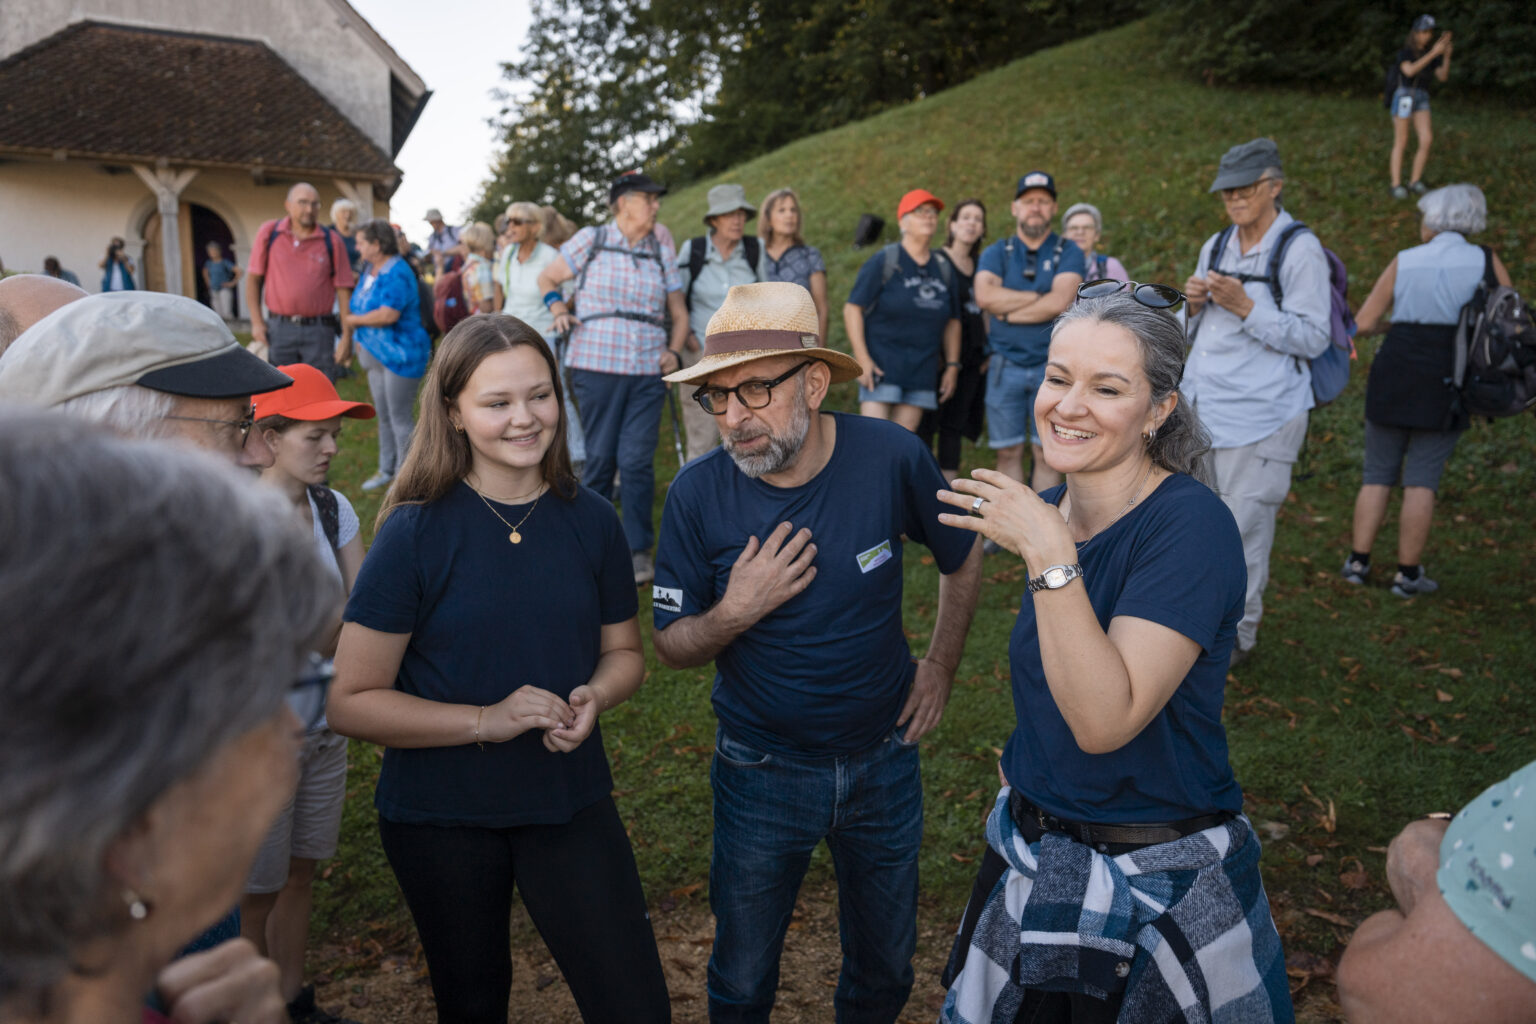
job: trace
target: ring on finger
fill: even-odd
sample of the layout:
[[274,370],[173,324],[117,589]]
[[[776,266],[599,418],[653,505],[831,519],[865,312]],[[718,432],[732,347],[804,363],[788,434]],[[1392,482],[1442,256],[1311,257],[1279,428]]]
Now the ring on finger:
[[978,496],[973,500],[969,513],[971,516],[980,517],[981,513],[981,509],[986,500],[984,497]]

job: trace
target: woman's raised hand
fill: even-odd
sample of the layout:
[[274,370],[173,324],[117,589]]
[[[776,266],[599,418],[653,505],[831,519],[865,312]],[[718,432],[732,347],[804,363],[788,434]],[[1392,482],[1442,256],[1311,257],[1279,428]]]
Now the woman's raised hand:
[[1051,564],[1069,564],[1076,561],[1076,547],[1057,507],[1047,504],[1028,486],[994,470],[976,469],[970,478],[958,478],[952,484],[952,490],[937,491],[939,500],[962,511],[955,513],[941,513],[938,518],[941,523],[979,533],[1023,558],[1032,571],[1038,571]]

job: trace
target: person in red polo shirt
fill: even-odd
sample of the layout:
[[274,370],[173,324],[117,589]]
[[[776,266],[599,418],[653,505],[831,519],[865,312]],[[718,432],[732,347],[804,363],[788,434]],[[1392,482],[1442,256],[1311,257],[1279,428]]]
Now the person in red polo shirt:
[[[351,329],[342,327],[334,310],[347,308],[356,278],[340,234],[318,223],[319,193],[311,184],[299,183],[290,189],[285,200],[286,218],[265,222],[257,232],[247,271],[247,307],[250,311],[253,342],[267,347],[267,357],[273,365],[300,363],[316,366],[334,381],[337,366],[351,362]],[[263,320],[263,300],[268,316]]]

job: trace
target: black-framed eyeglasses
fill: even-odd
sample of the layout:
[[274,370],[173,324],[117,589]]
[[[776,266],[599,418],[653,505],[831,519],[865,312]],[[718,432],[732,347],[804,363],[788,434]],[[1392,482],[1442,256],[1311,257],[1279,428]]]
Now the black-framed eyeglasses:
[[1079,285],[1076,292],[1078,299],[1094,299],[1110,296],[1128,288],[1133,299],[1145,306],[1156,309],[1169,309],[1187,300],[1185,294],[1170,286],[1161,284],[1129,282],[1112,279],[1104,279]]
[[770,405],[773,389],[789,380],[801,370],[810,365],[815,360],[805,360],[773,380],[748,380],[732,388],[712,387],[703,387],[694,392],[693,397],[706,412],[712,415],[725,415],[730,397],[733,393],[744,407],[750,409],[760,409]]
[[305,667],[300,676],[290,687],[286,696],[286,704],[301,724],[305,735],[312,735],[321,731],[325,722],[325,710],[329,687],[334,676],[334,670],[331,661],[311,653]]
[[1260,185],[1264,183],[1277,180],[1272,177],[1262,177],[1256,181],[1246,186],[1222,189],[1220,191],[1223,200],[1242,199],[1248,199],[1255,195]]
[[237,420],[231,420],[173,415],[165,415],[164,419],[218,424],[235,428],[238,432],[241,446],[243,447],[255,422],[254,407],[247,410],[243,417]]

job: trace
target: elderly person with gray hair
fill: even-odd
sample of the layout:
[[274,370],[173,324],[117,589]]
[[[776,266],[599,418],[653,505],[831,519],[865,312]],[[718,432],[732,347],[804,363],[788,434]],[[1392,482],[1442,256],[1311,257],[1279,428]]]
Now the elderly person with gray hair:
[[297,740],[322,707],[325,678],[307,674],[308,654],[337,611],[340,594],[278,496],[258,489],[206,454],[109,435],[60,415],[12,411],[0,416],[0,488],[6,495],[5,527],[0,538],[0,805],[0,1021],[127,1024],[172,1019],[142,1005],[146,991],[177,1021],[277,1024],[287,1020],[273,968],[241,940],[171,963],[178,951],[232,907],[266,829],[293,789]]
[[349,262],[355,272],[360,270],[360,258],[356,242],[357,221],[359,212],[356,203],[344,197],[335,200],[331,205],[330,212],[333,227],[342,238],[346,248]]
[[1084,281],[1088,282],[1109,279],[1128,282],[1129,276],[1123,264],[1115,258],[1095,251],[1104,230],[1102,215],[1096,206],[1085,202],[1075,204],[1067,209],[1062,219],[1062,235],[1077,244],[1083,253],[1086,265]]
[[1293,1021],[1282,949],[1260,878],[1259,847],[1230,763],[1222,713],[1228,663],[1244,608],[1242,541],[1232,514],[1209,488],[1209,436],[1180,391],[1185,332],[1168,310],[1184,298],[1170,286],[1106,281],[1079,285],[1080,301],[1056,319],[1034,414],[1048,465],[1065,476],[1065,484],[1039,493],[1001,473],[980,468],[939,495],[952,509],[938,521],[980,533],[1021,557],[1030,578],[1014,625],[1010,657],[1017,725],[1001,757],[1004,782],[986,826],[988,845],[943,979],[950,987],[940,1021]]
[[1431,191],[1420,199],[1422,244],[1399,252],[1383,271],[1356,317],[1360,333],[1379,330],[1390,307],[1391,323],[1371,365],[1366,392],[1364,481],[1355,502],[1351,553],[1341,571],[1348,583],[1364,584],[1369,576],[1372,546],[1386,516],[1391,488],[1401,485],[1403,491],[1397,551],[1398,569],[1390,590],[1401,599],[1435,591],[1439,586],[1422,571],[1422,554],[1430,530],[1439,478],[1468,420],[1449,381],[1453,375],[1455,338],[1460,311],[1481,286],[1510,285],[1509,273],[1493,251],[1466,240],[1486,227],[1486,201],[1480,188],[1469,184],[1455,184]]

